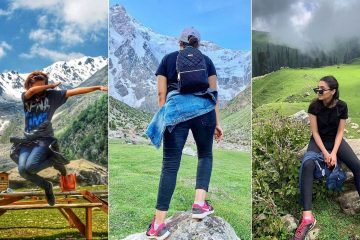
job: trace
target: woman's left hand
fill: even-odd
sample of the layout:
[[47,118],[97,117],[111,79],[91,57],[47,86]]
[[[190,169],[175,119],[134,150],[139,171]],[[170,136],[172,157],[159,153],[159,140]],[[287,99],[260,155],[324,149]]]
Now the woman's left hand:
[[223,136],[223,130],[221,126],[220,125],[216,125],[214,134],[216,142],[219,143],[221,140]]
[[337,154],[335,153],[331,153],[330,155],[331,157],[330,162],[330,166],[335,166],[337,163]]
[[100,89],[98,90],[103,91],[107,92],[108,90],[108,86],[100,86]]

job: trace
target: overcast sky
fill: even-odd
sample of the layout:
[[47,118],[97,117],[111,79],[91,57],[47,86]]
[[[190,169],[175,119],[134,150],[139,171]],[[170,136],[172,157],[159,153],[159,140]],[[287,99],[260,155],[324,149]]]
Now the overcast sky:
[[270,32],[274,39],[281,42],[300,49],[307,49],[316,46],[325,50],[329,50],[333,49],[337,41],[356,37],[360,37],[360,0],[266,0],[252,0],[253,15],[252,28],[256,30],[266,31]]

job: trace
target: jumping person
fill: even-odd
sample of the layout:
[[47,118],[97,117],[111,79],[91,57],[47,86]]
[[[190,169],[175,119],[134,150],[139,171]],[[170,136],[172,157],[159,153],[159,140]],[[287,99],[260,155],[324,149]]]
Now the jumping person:
[[[317,93],[317,98],[310,105],[308,111],[312,135],[308,146],[307,153],[312,152],[319,153],[329,169],[333,169],[340,162],[345,163],[354,175],[355,186],[360,196],[360,162],[356,155],[348,144],[343,138],[346,120],[348,117],[348,111],[347,104],[343,101],[339,99],[339,85],[334,76],[325,76],[319,80],[318,87],[313,90]],[[301,201],[303,206],[302,220],[295,233],[295,240],[305,239],[306,235],[315,225],[316,221],[312,213],[312,200],[314,173],[316,166],[316,161],[313,159],[309,159],[303,162],[301,173],[300,184]]]
[[[179,40],[180,51],[176,51],[166,55],[162,60],[156,72],[158,87],[158,101],[161,108],[155,116],[147,129],[147,134],[155,145],[159,145],[163,137],[163,163],[159,186],[155,215],[146,233],[149,238],[156,239],[164,239],[168,237],[170,233],[165,224],[165,219],[176,184],[177,173],[180,165],[182,151],[190,130],[191,130],[197,147],[198,158],[198,162],[194,202],[192,206],[192,218],[201,219],[214,212],[213,208],[206,199],[208,189],[211,175],[213,157],[212,153],[213,137],[217,141],[221,140],[223,133],[220,123],[219,109],[217,101],[217,82],[216,71],[213,63],[209,57],[202,55],[198,49],[200,42],[200,34],[195,28],[188,28],[183,30]],[[191,72],[196,75],[200,73],[204,69],[204,77],[207,84],[193,86],[196,92],[192,93],[182,93],[179,84],[182,73]],[[199,61],[203,58],[203,69],[182,72],[179,70],[180,66],[179,59],[182,55],[181,51],[189,51],[188,56],[197,56]],[[158,135],[153,132],[155,127],[161,125]],[[187,67],[193,63],[188,63]]]
[[[51,159],[53,152],[50,147],[54,140],[54,133],[51,124],[51,120],[57,108],[66,102],[69,97],[76,95],[92,92],[98,90],[103,91],[107,91],[107,87],[101,86],[82,87],[66,90],[54,90],[61,83],[48,84],[48,75],[40,71],[33,71],[26,79],[24,85],[25,91],[21,96],[24,108],[25,118],[25,130],[24,134],[29,141],[20,145],[17,161],[19,174],[24,178],[45,190],[45,195],[49,205],[55,205],[55,200],[52,183],[46,180],[37,174],[41,170],[54,166],[54,162]],[[57,166],[59,171],[64,175],[64,168]]]

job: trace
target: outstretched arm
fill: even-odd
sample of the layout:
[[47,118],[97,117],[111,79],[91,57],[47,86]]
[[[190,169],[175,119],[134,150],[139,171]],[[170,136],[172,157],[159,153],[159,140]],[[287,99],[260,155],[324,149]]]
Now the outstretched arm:
[[51,84],[39,86],[35,86],[30,88],[25,92],[24,96],[25,100],[27,100],[31,98],[31,97],[48,89],[52,88],[56,88],[61,83],[53,83],[55,84]]
[[89,87],[81,87],[67,90],[66,93],[66,97],[69,97],[81,94],[89,93],[95,91],[99,90],[102,91],[108,91],[108,87],[106,86],[93,86]]

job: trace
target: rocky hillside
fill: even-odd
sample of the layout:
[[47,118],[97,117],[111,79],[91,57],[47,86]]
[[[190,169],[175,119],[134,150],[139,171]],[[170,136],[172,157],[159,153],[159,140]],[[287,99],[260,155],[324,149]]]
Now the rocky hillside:
[[145,141],[145,137],[144,132],[152,117],[152,114],[133,108],[122,102],[110,96],[109,99],[109,105],[110,109],[109,114],[109,137],[116,137],[124,140],[128,142],[134,142]]

